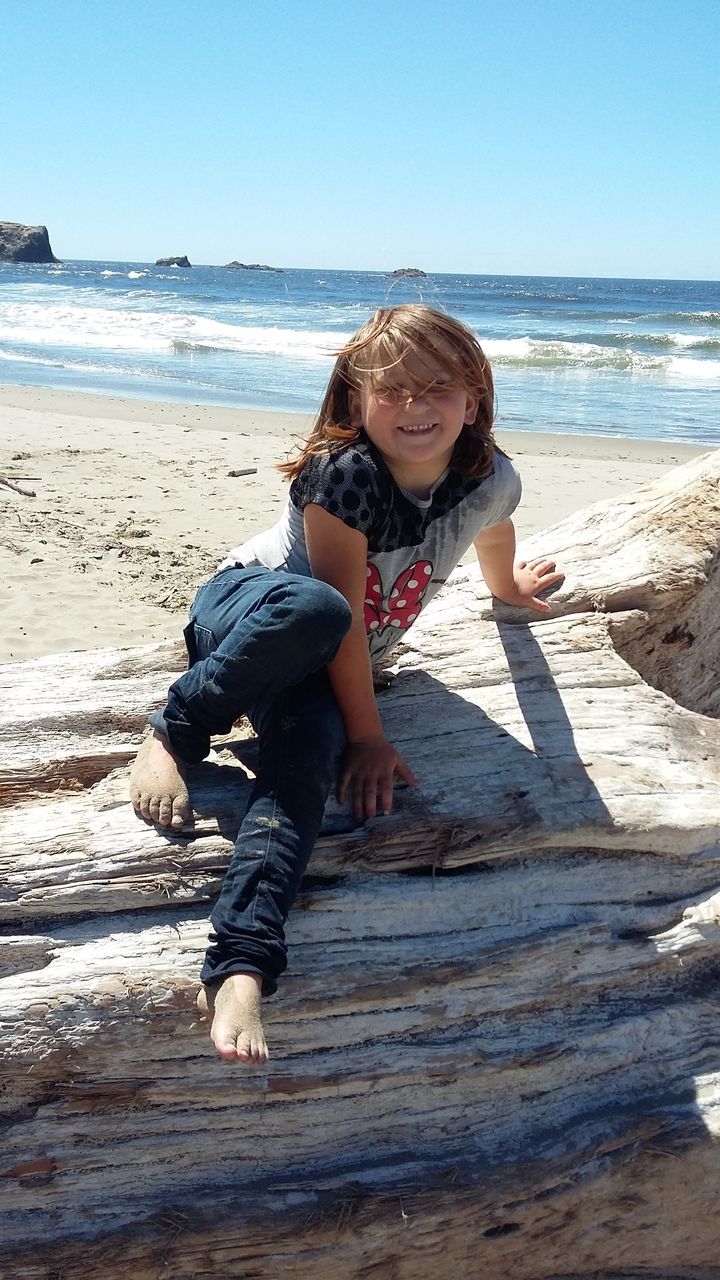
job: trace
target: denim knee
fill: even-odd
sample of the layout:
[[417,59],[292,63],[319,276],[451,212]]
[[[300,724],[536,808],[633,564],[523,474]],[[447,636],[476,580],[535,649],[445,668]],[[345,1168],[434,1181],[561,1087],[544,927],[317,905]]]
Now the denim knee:
[[339,591],[321,580],[291,575],[279,583],[278,588],[283,593],[284,605],[293,616],[293,640],[317,655],[319,667],[334,659],[340,645],[352,623],[352,612],[346,599]]
[[240,647],[247,632],[245,628],[262,616],[262,625],[277,635],[282,632],[293,647],[297,645],[307,652],[317,652],[317,666],[325,665],[335,654],[352,621],[351,609],[342,594],[325,582],[306,576],[262,569],[227,569],[199,589],[190,610],[194,643],[200,639],[198,656],[205,658],[227,640],[233,650],[235,636]]

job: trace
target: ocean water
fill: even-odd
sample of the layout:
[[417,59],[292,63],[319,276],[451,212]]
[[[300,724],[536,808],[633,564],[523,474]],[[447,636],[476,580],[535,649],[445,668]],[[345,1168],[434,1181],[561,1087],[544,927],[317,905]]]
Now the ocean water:
[[0,381],[169,400],[312,412],[319,404],[336,349],[377,306],[419,300],[457,315],[477,333],[492,363],[497,390],[498,425],[507,428],[720,444],[720,282],[433,275],[423,279],[395,279],[383,273],[309,270],[243,271],[219,267],[163,268],[143,264],[72,262],[51,266],[0,264]]

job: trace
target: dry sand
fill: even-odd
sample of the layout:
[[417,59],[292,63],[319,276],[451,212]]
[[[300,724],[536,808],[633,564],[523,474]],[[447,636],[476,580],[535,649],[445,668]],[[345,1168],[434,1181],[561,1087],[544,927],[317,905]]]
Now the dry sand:
[[[306,431],[310,420],[303,415],[154,402],[28,387],[0,386],[0,475],[35,493],[30,497],[0,485],[0,571],[3,588],[3,622],[0,661],[16,661],[60,651],[139,643],[178,636],[195,588],[212,573],[229,548],[274,521],[283,503],[287,484],[273,467]],[[515,519],[520,539],[595,501],[628,492],[705,450],[701,447],[598,437],[504,432],[500,424],[496,435],[523,473],[524,497]],[[257,467],[256,474],[233,477],[230,472]]]

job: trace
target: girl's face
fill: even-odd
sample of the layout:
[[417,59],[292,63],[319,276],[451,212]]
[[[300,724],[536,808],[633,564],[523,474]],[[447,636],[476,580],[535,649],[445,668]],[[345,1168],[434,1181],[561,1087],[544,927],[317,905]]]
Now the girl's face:
[[456,442],[465,425],[474,422],[479,401],[449,379],[447,371],[437,362],[428,357],[418,358],[408,355],[401,366],[387,371],[381,383],[374,382],[365,386],[351,398],[352,426],[363,426],[368,437],[381,453],[395,479],[404,487],[421,491],[433,484],[449,465]]

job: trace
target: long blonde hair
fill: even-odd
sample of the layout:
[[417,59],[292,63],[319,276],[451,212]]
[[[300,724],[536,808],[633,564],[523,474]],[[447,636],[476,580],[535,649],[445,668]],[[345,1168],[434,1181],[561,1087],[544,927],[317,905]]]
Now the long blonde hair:
[[[279,465],[278,469],[292,480],[300,473],[311,457],[335,453],[362,438],[363,428],[352,424],[352,399],[362,387],[377,388],[390,370],[395,377],[404,372],[404,363],[410,354],[422,363],[424,357],[428,362],[428,390],[437,378],[432,366],[441,365],[452,382],[479,402],[474,422],[464,426],[454,448],[451,465],[468,478],[481,477],[490,471],[496,446],[492,434],[494,415],[494,390],[491,368],[476,337],[459,321],[437,310],[418,304],[404,304],[389,308],[379,308],[339,352],[321,407],[309,435],[294,458]],[[418,379],[408,377],[411,384]]]

